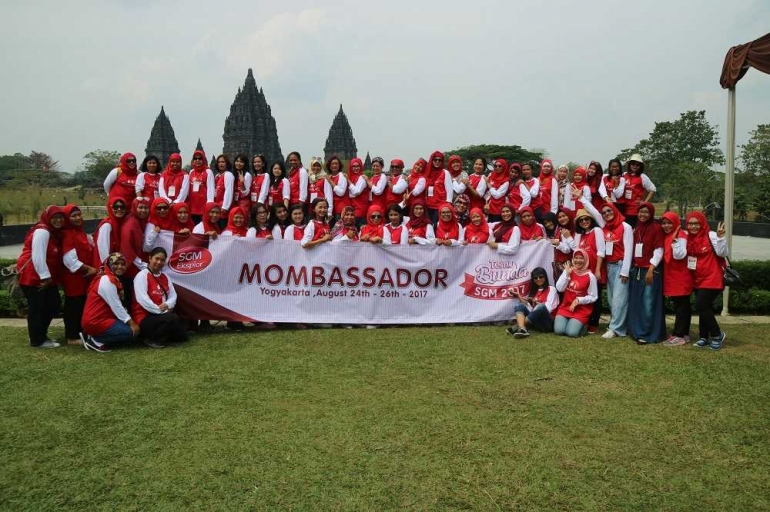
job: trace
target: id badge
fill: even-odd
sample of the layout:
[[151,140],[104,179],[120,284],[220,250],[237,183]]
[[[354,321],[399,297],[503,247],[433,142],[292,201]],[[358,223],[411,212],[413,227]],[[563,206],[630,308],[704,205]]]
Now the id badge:
[[257,195],[256,193],[252,193],[250,194],[251,202],[257,203]]
[[269,195],[268,198],[268,205],[271,206],[274,204],[274,199],[272,195]]
[[687,259],[687,266],[688,270],[696,270],[697,262],[697,258],[693,256],[688,256]]
[[315,192],[311,192],[310,197],[310,202],[314,201],[318,196],[319,195]]
[[201,183],[200,181],[194,181],[192,182],[193,186],[193,192],[197,193],[198,192],[200,191],[200,187]]
[[634,257],[636,258],[640,258],[642,257],[643,247],[643,243],[637,243],[635,244]]
[[629,189],[626,189],[624,195],[625,199],[629,200],[632,199],[633,193],[633,191]]
[[605,241],[605,256],[609,256],[613,255],[614,247],[614,242],[612,241]]
[[428,189],[428,194],[427,192],[428,197],[433,197],[434,195],[434,188],[433,186],[429,186]]
[[168,188],[168,195],[171,196],[175,196],[176,194],[176,189],[173,185]]

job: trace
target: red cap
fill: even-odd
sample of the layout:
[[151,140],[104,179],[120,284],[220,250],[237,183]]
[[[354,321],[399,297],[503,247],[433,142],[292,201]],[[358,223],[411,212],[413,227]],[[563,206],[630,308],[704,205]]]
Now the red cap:
[[404,167],[404,163],[403,160],[399,159],[393,159],[392,161],[391,159],[390,165],[391,167],[396,166]]

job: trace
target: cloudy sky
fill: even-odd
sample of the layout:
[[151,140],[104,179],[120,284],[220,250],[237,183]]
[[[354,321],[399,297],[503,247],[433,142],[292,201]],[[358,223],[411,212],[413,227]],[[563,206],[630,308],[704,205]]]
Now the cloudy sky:
[[[717,83],[727,48],[757,38],[770,30],[770,3],[763,0],[708,1],[479,1],[396,0],[364,2],[330,1],[92,0],[2,0],[0,13],[3,24],[0,49],[0,154],[50,152],[68,172],[76,170],[86,153],[99,148],[143,154],[152,125],[162,104],[170,117],[186,162],[199,136],[208,154],[221,150],[224,121],[236,92],[251,67],[272,108],[284,154],[296,149],[306,157],[321,153],[332,120],[342,102],[361,153],[412,161],[433,151],[480,143],[517,144],[527,148],[544,148],[557,162],[606,160],[648,135],[656,121],[674,120],[682,111],[706,109],[710,122],[720,125],[723,147],[726,122],[726,94]],[[738,85],[738,142],[760,123],[770,123],[770,76],[752,70]]]

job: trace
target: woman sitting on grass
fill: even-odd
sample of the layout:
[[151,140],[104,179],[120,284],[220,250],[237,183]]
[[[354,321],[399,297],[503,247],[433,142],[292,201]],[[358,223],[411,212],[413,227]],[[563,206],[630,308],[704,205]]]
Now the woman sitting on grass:
[[545,269],[540,266],[532,270],[528,296],[523,296],[512,289],[508,290],[508,296],[518,298],[519,303],[514,310],[517,326],[507,327],[507,332],[517,338],[529,337],[528,327],[544,332],[552,332],[554,328],[554,316],[559,304],[559,296],[555,287],[549,285],[548,279]]
[[558,335],[566,335],[570,337],[578,337],[584,334],[593,309],[592,305],[598,298],[596,277],[588,268],[589,260],[586,251],[578,248],[574,253],[572,262],[566,265],[564,271],[556,284],[556,289],[560,292],[564,292],[564,297],[556,313],[554,324],[554,332]]

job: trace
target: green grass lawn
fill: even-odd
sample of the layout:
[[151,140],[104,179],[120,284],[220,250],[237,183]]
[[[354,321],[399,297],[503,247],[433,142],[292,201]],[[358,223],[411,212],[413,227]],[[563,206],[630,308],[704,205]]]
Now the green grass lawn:
[[0,510],[82,509],[87,510],[401,509],[568,510],[757,510],[770,508],[770,378],[770,339],[764,326],[729,326],[726,347],[720,352],[684,347],[636,346],[629,341],[607,341],[595,336],[573,341],[542,334],[521,342],[505,335],[502,327],[463,327],[288,331],[201,335],[186,345],[160,350],[133,348],[101,354],[70,347],[43,352],[27,348],[24,329],[0,328],[0,373]]

